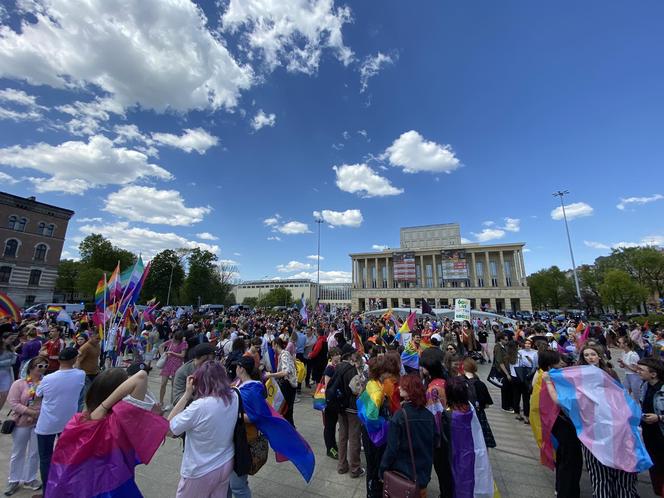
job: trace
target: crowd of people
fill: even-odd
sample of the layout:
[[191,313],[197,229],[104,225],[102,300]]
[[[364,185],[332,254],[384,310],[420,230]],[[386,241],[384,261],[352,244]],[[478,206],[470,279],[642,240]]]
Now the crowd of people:
[[[493,496],[495,488],[488,452],[497,445],[486,411],[494,404],[488,387],[478,373],[478,364],[490,364],[489,382],[500,388],[500,407],[524,427],[530,424],[544,455],[551,439],[556,441],[551,463],[556,472],[557,497],[580,497],[579,481],[585,461],[595,497],[636,497],[636,472],[611,466],[587,436],[559,386],[560,373],[582,367],[606,377],[613,387],[625,393],[623,405],[641,416],[634,446],[621,449],[636,452],[643,443],[648,454],[636,456],[637,468],[648,468],[654,492],[661,496],[664,483],[664,336],[657,326],[576,321],[524,323],[475,320],[460,322],[412,313],[401,322],[391,311],[374,316],[343,313],[315,313],[305,321],[298,311],[241,311],[204,315],[171,311],[156,315],[154,322],[111,329],[103,338],[83,314],[64,327],[48,315],[27,322],[0,324],[0,411],[7,401],[12,411],[2,430],[12,436],[12,451],[5,495],[10,496],[22,486],[49,497],[142,496],[133,476],[136,464],[148,464],[166,437],[182,438],[183,454],[176,497],[251,497],[250,479],[266,461],[268,444],[282,460],[289,460],[307,482],[312,478],[315,462],[313,451],[294,427],[298,403],[312,402],[321,413],[321,440],[338,473],[365,480],[367,497],[394,496],[397,479],[409,481],[424,497],[435,472],[441,497]],[[148,375],[156,369],[161,380],[157,396],[148,390]],[[549,399],[557,408],[549,424],[544,406]],[[615,372],[614,361],[624,372],[622,378]],[[573,398],[587,395],[581,386]],[[624,426],[635,422],[626,416]]]

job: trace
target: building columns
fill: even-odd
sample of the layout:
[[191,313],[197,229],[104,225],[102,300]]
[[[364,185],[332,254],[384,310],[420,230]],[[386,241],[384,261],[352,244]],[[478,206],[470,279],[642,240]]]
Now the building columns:
[[468,275],[470,275],[472,280],[471,283],[471,287],[477,287],[478,285],[478,277],[476,273],[476,264],[475,253],[471,251],[471,270]]
[[432,256],[432,266],[433,284],[433,288],[438,288],[439,285],[438,282],[437,266],[436,261],[436,255],[435,252]]
[[489,252],[487,249],[484,253],[485,259],[485,266],[484,271],[485,279],[485,287],[491,287],[491,279],[492,279],[491,275],[490,266]]
[[389,261],[389,257],[387,255],[385,258],[385,265],[387,269],[387,282],[388,288],[392,288],[394,287],[393,282],[393,274],[390,267]]
[[499,258],[500,266],[498,274],[499,282],[500,287],[507,287],[506,276],[504,261],[504,255],[502,250],[500,250],[499,253]]

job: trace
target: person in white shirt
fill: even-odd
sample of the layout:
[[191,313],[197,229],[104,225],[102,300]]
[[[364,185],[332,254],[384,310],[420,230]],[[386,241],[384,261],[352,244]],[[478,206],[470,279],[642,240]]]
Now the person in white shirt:
[[[234,429],[239,407],[238,396],[231,388],[225,369],[218,362],[208,361],[200,366],[188,379],[185,392],[169,415],[170,429],[173,435],[177,436],[186,433],[184,453],[181,466],[181,477],[175,498],[226,497],[233,468],[234,448],[233,439]],[[195,397],[194,401],[187,405]]]
[[619,366],[625,370],[625,380],[624,385],[634,400],[638,403],[640,402],[641,386],[643,382],[638,371],[638,361],[641,359],[636,351],[636,345],[630,337],[625,336],[618,339],[618,346],[623,352],[621,357],[618,361]]
[[40,412],[35,429],[39,454],[41,479],[43,483],[47,483],[49,470],[56,437],[63,431],[66,424],[77,411],[81,392],[85,384],[85,372],[72,367],[78,355],[78,351],[72,347],[65,347],[59,354],[60,369],[44,378],[36,389],[37,403],[40,407]]

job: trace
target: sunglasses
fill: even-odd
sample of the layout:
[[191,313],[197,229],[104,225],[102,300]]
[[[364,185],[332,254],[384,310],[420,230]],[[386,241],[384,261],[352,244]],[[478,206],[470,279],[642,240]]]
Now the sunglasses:
[[48,365],[46,364],[40,364],[36,366],[36,367],[40,369],[44,369],[48,368]]

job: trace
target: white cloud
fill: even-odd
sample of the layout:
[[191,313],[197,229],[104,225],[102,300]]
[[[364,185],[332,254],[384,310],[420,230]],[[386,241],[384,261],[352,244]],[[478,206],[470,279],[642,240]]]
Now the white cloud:
[[281,241],[281,238],[277,236],[268,236],[267,239],[269,241]]
[[363,223],[363,217],[361,211],[358,209],[350,209],[342,212],[341,211],[323,210],[322,212],[314,211],[312,215],[316,218],[322,219],[331,226],[345,226],[357,228]]
[[101,217],[86,217],[82,218],[78,218],[77,217],[76,222],[81,223],[102,222],[103,221]]
[[584,240],[584,245],[591,248],[596,249],[603,250],[610,249],[610,246],[600,242]]
[[464,237],[461,237],[460,240],[461,244],[469,244],[473,242],[471,240]]
[[185,129],[183,134],[178,136],[170,133],[152,133],[152,138],[156,143],[173,147],[180,149],[188,153],[195,151],[202,155],[210,148],[218,144],[218,138],[210,134],[201,128],[194,129]]
[[664,235],[648,235],[641,240],[641,244],[643,245],[658,246],[664,246]]
[[115,147],[111,140],[103,136],[97,135],[89,138],[89,142],[69,141],[55,146],[44,143],[24,147],[14,146],[0,149],[0,163],[11,167],[32,169],[51,176],[47,178],[30,178],[38,192],[59,191],[76,194],[81,194],[90,188],[97,186],[126,184],[142,178],[156,178],[164,180],[172,179],[172,175],[160,166],[149,163],[146,155],[138,151],[120,147]]
[[0,183],[4,184],[8,184],[12,185],[17,183],[19,182],[15,178],[10,175],[3,172],[0,172]]
[[275,216],[267,218],[263,220],[264,225],[269,226],[273,226],[277,225],[280,221],[281,217],[278,213]]
[[238,252],[234,252],[233,255],[237,257],[243,256],[242,255],[242,254]]
[[483,226],[490,227],[496,224],[495,223],[494,221],[484,221],[482,224]]
[[276,266],[277,271],[283,273],[287,273],[305,270],[313,268],[313,266],[309,263],[304,263],[297,261],[293,260],[284,265],[285,264],[280,264]]
[[372,247],[373,250],[379,251],[383,251],[389,248],[387,245],[385,245],[373,244]]
[[241,37],[242,43],[252,57],[262,60],[270,70],[280,65],[284,65],[288,71],[312,74],[317,71],[323,49],[331,49],[344,65],[348,65],[353,59],[352,51],[343,44],[342,29],[343,25],[351,20],[350,8],[344,6],[335,8],[333,0],[292,0],[288,1],[262,0],[230,0],[228,8],[222,17],[223,29],[235,34],[242,26],[248,29]]
[[85,136],[92,135],[98,132],[102,127],[102,122],[106,122],[110,120],[112,114],[120,115],[124,115],[124,110],[121,104],[111,98],[97,98],[91,101],[77,101],[71,104],[67,104],[56,107],[57,110],[72,117],[72,119],[66,123],[66,127],[71,134]]
[[276,116],[274,113],[266,114],[261,108],[253,119],[251,124],[253,129],[257,131],[266,126],[270,127],[274,127],[276,123]]
[[100,234],[110,240],[113,244],[136,253],[142,253],[146,260],[163,250],[185,248],[189,249],[198,248],[218,254],[220,246],[190,240],[171,232],[158,232],[151,230],[132,226],[127,222],[122,221],[115,223],[82,225],[79,230],[82,234],[87,235],[94,233]]
[[41,119],[42,117],[41,113],[32,110],[24,111],[19,111],[13,110],[0,106],[0,120],[10,120],[18,122],[25,121],[35,121]]
[[113,130],[117,136],[114,142],[117,143],[123,143],[132,141],[135,142],[145,142],[151,140],[146,135],[142,134],[137,126],[133,124],[126,124],[124,125],[114,125]]
[[7,88],[0,91],[0,101],[8,102],[19,105],[32,108],[40,108],[36,101],[36,97],[28,94],[24,91],[11,88]]
[[116,192],[109,194],[105,202],[104,210],[132,221],[140,221],[146,223],[176,226],[188,226],[200,222],[206,214],[210,213],[212,209],[208,206],[194,207],[186,207],[179,191],[173,190],[161,190],[151,187],[131,185],[123,188]]
[[10,120],[18,122],[25,121],[36,121],[42,119],[42,110],[48,109],[37,104],[35,96],[30,95],[23,91],[10,88],[0,90],[0,102],[4,102],[20,109],[11,109],[0,105],[0,119]]
[[344,164],[341,166],[334,166],[333,169],[336,174],[336,185],[343,191],[351,193],[357,193],[365,197],[383,196],[398,195],[403,193],[403,189],[397,188],[392,185],[388,179],[379,175],[371,168],[365,164],[354,164],[350,165]]
[[532,251],[531,250],[530,248],[524,248],[523,251],[524,253],[528,253]]
[[[195,234],[197,237],[203,240],[207,240],[214,241],[219,240],[219,238],[208,232],[203,232]],[[234,253],[234,255],[239,255],[238,253]]]
[[366,130],[362,129],[360,130],[358,130],[357,133],[362,136],[368,141],[370,141],[370,138],[368,137],[368,133]]
[[218,261],[219,265],[228,266],[236,266],[240,264],[236,261],[232,259],[219,259]]
[[[320,270],[320,283],[347,283],[351,282],[352,276],[351,272],[335,270],[337,271],[324,271]],[[289,278],[296,279],[308,279],[315,282],[317,278],[317,271],[306,272],[304,271],[290,276]]]
[[307,259],[318,260],[319,258],[321,261],[325,259],[323,256],[320,256],[320,259],[319,256],[317,255],[309,255],[308,254]]
[[427,141],[417,132],[413,130],[404,133],[394,141],[381,157],[387,158],[392,166],[401,167],[406,173],[427,172],[441,173],[440,172],[450,173],[458,168],[461,164],[450,145],[441,145],[431,141]]
[[623,241],[612,244],[611,248],[617,249],[622,248],[634,248],[639,246],[640,244],[636,242],[630,242]]
[[361,86],[360,93],[364,92],[368,87],[368,83],[369,79],[375,76],[386,66],[393,64],[396,59],[396,55],[394,59],[389,55],[379,52],[373,56],[367,56],[362,62],[360,66],[360,80]]
[[502,238],[505,234],[505,230],[500,229],[485,228],[481,232],[477,233],[472,232],[478,242],[486,242],[488,241]]
[[57,88],[89,88],[94,85],[124,108],[136,105],[156,111],[231,108],[236,105],[240,91],[251,87],[253,76],[251,68],[237,64],[221,39],[206,28],[207,20],[201,9],[188,0],[164,2],[160,0],[83,2],[71,2],[67,0],[50,0],[46,2],[22,2],[23,10],[33,16],[30,20],[25,19],[17,31],[7,26],[0,26],[0,77],[22,79],[34,85],[47,85]]
[[501,228],[504,230],[511,232],[519,232],[520,230],[520,219],[518,219],[506,217],[505,219],[504,217],[505,225]]
[[[577,202],[565,206],[565,212],[568,220],[572,220],[576,218],[588,216],[592,215],[594,210],[591,206],[584,202]],[[551,218],[554,220],[563,220],[563,212],[562,207],[559,206],[551,211]]]
[[290,235],[294,234],[298,234],[311,233],[307,224],[297,221],[289,221],[289,222],[276,226],[275,228],[279,233]]
[[632,204],[641,205],[653,202],[664,199],[664,195],[660,194],[653,194],[655,195],[644,197],[637,197],[621,198],[620,202],[616,207],[620,210],[625,210],[625,208]]

